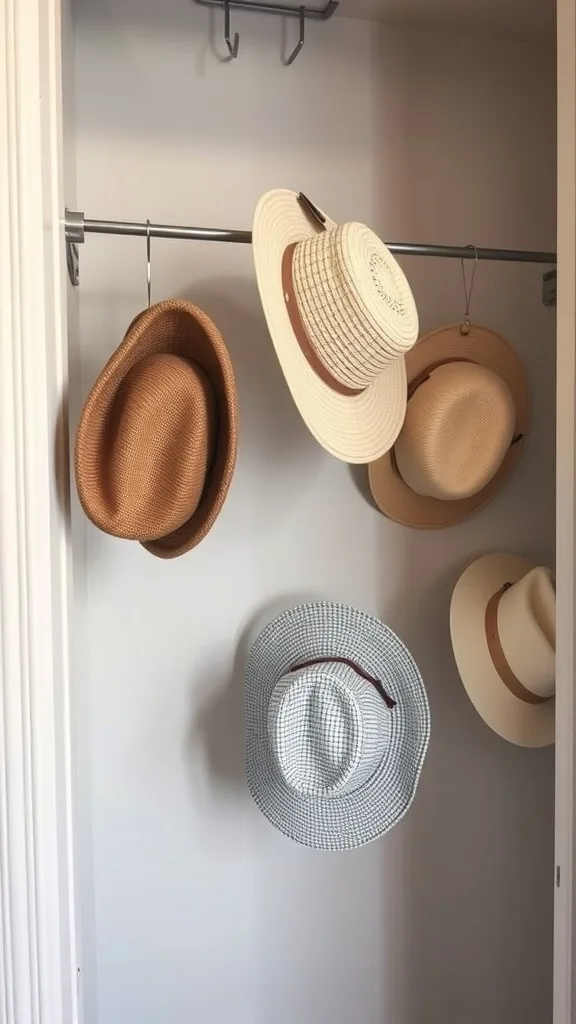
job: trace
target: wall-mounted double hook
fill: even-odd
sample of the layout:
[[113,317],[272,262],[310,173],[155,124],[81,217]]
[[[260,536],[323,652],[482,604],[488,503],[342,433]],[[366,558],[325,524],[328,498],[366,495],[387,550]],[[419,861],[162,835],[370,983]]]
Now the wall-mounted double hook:
[[231,58],[233,59],[237,58],[239,49],[239,33],[235,32],[233,40],[231,37],[230,24],[230,5],[229,0],[224,0],[225,30],[225,39]]
[[319,21],[325,21],[332,17],[339,5],[339,0],[325,0],[324,7],[310,7],[303,5],[296,6],[289,3],[267,0],[194,0],[198,4],[208,7],[224,7],[224,37],[231,60],[238,56],[239,48],[239,32],[232,35],[230,25],[230,9],[274,14],[286,17],[297,16],[299,20],[299,39],[293,50],[283,62],[288,66],[292,64],[304,46],[305,38],[305,23],[307,18]]

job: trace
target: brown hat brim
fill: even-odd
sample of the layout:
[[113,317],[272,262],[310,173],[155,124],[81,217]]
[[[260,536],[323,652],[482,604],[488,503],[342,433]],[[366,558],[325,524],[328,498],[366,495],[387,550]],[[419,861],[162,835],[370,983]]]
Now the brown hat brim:
[[514,401],[516,416],[514,441],[497,472],[487,486],[469,498],[447,501],[420,495],[411,490],[401,477],[397,467],[393,449],[369,465],[369,482],[372,495],[379,510],[389,518],[403,525],[415,528],[441,528],[455,524],[467,518],[484,506],[496,495],[508,480],[516,465],[523,449],[529,420],[529,406],[525,374],[520,360],[509,344],[499,335],[488,328],[472,325],[468,335],[461,334],[459,324],[439,329],[423,337],[405,357],[408,384],[426,372],[428,368],[451,358],[469,360],[490,369],[506,382]]
[[235,379],[229,355],[221,335],[212,320],[201,310],[186,300],[168,300],[150,307],[133,320],[121,344],[111,357],[93,386],[83,408],[77,431],[75,449],[75,470],[78,495],[86,515],[101,529],[108,533],[106,522],[94,515],[94,481],[101,470],[104,436],[119,387],[134,365],[145,357],[161,353],[177,354],[191,360],[205,371],[214,390],[217,412],[217,425],[214,455],[200,501],[194,513],[182,526],[163,537],[141,542],[147,550],[161,558],[174,558],[192,549],[207,535],[221,510],[229,489],[236,460],[238,415]]

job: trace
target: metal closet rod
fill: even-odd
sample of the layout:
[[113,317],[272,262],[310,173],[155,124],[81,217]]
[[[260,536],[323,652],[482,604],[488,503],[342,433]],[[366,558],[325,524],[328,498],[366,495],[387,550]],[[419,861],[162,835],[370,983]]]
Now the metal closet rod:
[[[252,232],[230,229],[208,228],[139,222],[85,219],[82,214],[67,211],[65,220],[66,240],[71,243],[83,243],[85,233],[146,237],[157,238],[214,241],[249,244],[252,240]],[[400,255],[414,255],[436,257],[544,264],[555,264],[558,260],[555,252],[442,245],[396,242],[386,243],[391,252]]]

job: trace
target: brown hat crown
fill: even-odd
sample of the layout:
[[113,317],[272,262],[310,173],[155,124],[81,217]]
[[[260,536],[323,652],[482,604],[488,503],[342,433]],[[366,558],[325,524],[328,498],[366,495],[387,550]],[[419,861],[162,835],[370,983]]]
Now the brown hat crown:
[[213,452],[216,427],[216,406],[212,387],[205,373],[191,362],[177,355],[159,354],[149,356],[137,363],[127,375],[118,391],[111,417],[103,426],[102,451],[106,453],[103,475],[96,478],[91,511],[114,535],[128,539],[151,540],[164,536],[183,525],[196,510],[202,495]]
[[234,376],[225,344],[212,321],[200,310],[184,300],[171,300],[151,307],[133,321],[124,340],[97,379],[84,406],[77,433],[75,465],[78,494],[84,510],[94,524],[111,535],[143,542],[148,550],[161,557],[174,557],[192,548],[207,534],[221,509],[230,484],[236,457],[237,435],[237,412]]

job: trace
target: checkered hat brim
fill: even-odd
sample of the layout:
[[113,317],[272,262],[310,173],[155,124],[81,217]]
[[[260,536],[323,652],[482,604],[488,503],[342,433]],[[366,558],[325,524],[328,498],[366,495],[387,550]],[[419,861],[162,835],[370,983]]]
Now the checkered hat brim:
[[[414,796],[429,742],[430,714],[426,692],[419,670],[407,648],[391,629],[374,617],[349,606],[325,602],[305,604],[289,609],[265,627],[252,647],[246,671],[246,776],[250,791],[257,805],[269,821],[285,835],[307,846],[325,850],[342,850],[356,848],[383,835],[406,813]],[[271,695],[277,683],[295,664],[332,655],[347,658],[362,666],[365,672],[381,681],[385,690],[397,703],[390,711],[390,731],[383,757],[370,778],[352,792],[330,797],[301,796],[287,786],[279,770],[268,735],[268,715]]]

